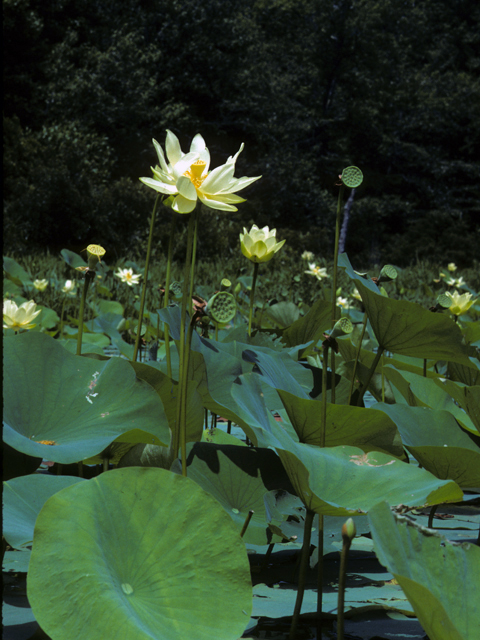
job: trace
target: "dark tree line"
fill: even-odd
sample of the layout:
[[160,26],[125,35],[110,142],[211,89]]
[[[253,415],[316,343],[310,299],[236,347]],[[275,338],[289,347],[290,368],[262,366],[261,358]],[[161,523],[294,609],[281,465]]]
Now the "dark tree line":
[[[155,0],[4,0],[4,249],[19,252],[41,247],[81,246],[96,241],[115,248],[118,254],[135,252],[145,236],[154,195],[138,181],[156,161],[151,137],[163,143],[167,127],[177,134],[185,151],[196,132],[203,134],[216,166],[246,143],[237,165],[237,175],[264,176],[244,193],[248,200],[236,215],[206,213],[210,233],[200,248],[206,255],[226,251],[242,226],[254,222],[278,227],[294,249],[330,254],[332,250],[338,174],[350,163],[361,167],[366,178],[356,194],[345,249],[361,261],[406,263],[419,258],[469,264],[479,255],[480,6],[476,0],[336,0]],[[159,238],[167,238],[168,215],[160,218]]]

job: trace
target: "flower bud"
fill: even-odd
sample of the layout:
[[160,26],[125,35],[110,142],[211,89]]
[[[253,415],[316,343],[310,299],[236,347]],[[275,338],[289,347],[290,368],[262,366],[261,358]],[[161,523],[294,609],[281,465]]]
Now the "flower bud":
[[350,545],[352,541],[356,535],[356,527],[353,519],[350,518],[343,524],[341,532],[343,541],[349,545]]
[[279,251],[286,241],[276,242],[276,229],[269,230],[268,225],[261,230],[254,224],[249,232],[244,227],[244,233],[240,234],[241,248],[243,255],[255,263],[263,263],[272,259],[275,253]]

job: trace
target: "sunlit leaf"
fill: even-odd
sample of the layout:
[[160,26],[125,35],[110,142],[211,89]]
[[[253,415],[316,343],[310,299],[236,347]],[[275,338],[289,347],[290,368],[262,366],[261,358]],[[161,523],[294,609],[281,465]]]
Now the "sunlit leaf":
[[[241,636],[250,618],[252,596],[249,565],[245,547],[232,520],[215,500],[189,479],[161,469],[145,468],[111,470],[94,479],[74,485],[58,493],[47,501],[37,519],[28,582],[28,598],[35,616],[43,630],[54,640],[87,637],[91,640],[103,640],[107,637],[135,640],[194,638],[198,640],[209,640],[213,637],[234,640]],[[55,569],[56,580],[46,580],[53,565]]]

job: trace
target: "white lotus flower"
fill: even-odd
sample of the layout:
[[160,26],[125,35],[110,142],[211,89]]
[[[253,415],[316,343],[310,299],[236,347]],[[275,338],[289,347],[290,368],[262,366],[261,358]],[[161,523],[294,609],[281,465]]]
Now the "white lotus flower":
[[3,328],[18,330],[21,329],[30,329],[36,326],[31,321],[41,313],[41,309],[37,311],[35,302],[31,300],[22,304],[18,307],[14,301],[6,299],[3,303]]
[[235,162],[244,147],[243,143],[235,156],[229,157],[226,163],[209,172],[210,155],[202,136],[198,133],[193,139],[189,153],[183,154],[177,137],[171,132],[167,130],[166,146],[167,160],[158,142],[153,140],[161,166],[152,169],[155,178],[140,178],[141,182],[160,193],[175,197],[171,208],[180,213],[187,214],[194,210],[198,199],[210,208],[225,211],[236,211],[234,204],[245,201],[235,194],[261,177],[234,178]]
[[138,274],[134,274],[132,268],[126,269],[120,269],[115,275],[120,278],[123,283],[124,281],[127,285],[131,286],[139,284],[139,281],[142,275]]

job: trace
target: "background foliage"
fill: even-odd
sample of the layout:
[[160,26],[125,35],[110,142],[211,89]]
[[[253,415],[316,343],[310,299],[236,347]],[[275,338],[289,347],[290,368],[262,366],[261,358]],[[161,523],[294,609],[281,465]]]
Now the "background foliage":
[[[163,144],[166,127],[177,133],[186,151],[194,134],[201,131],[212,154],[213,165],[224,162],[245,141],[245,151],[239,158],[237,175],[264,176],[244,193],[248,199],[236,216],[210,214],[203,228],[200,257],[228,256],[242,226],[252,224],[276,226],[294,250],[310,250],[327,257],[332,251],[337,177],[345,165],[358,164],[365,174],[365,182],[356,193],[346,247],[351,258],[363,262],[407,264],[416,258],[468,266],[479,253],[479,133],[480,5],[474,0],[446,0],[418,3],[408,0],[244,0],[241,4],[230,0],[122,0],[118,2],[91,0],[4,0],[4,162],[5,242],[9,252],[24,253],[34,248],[57,250],[67,246],[78,251],[91,242],[99,242],[118,257],[139,255],[145,238],[154,195],[138,181],[156,161],[151,137]],[[162,250],[167,246],[169,214],[160,217],[157,235]]]

